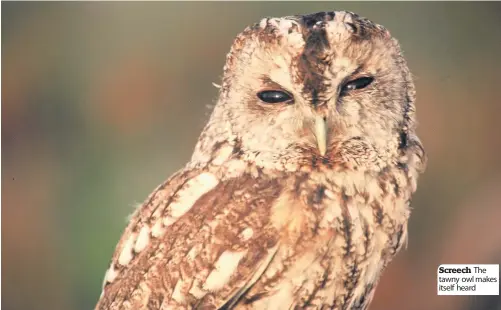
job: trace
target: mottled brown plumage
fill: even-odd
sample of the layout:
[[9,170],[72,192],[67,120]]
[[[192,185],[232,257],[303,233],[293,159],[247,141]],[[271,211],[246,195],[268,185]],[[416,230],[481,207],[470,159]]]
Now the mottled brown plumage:
[[[410,198],[416,187],[418,174],[424,170],[426,158],[420,142],[415,133],[414,84],[398,44],[383,27],[349,12],[327,12],[301,16],[266,18],[238,35],[227,58],[219,100],[206,127],[200,137],[191,161],[159,187],[133,215],[117,247],[105,277],[103,293],[95,309],[366,309],[371,300],[381,272],[406,241]],[[282,96],[278,102],[268,103],[262,91],[276,91],[267,95]]]

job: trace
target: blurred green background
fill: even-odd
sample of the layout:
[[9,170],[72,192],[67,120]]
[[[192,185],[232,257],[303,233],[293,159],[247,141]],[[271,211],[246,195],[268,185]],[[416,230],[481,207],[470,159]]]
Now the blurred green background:
[[265,16],[280,16],[329,10],[350,10],[386,26],[400,42],[415,78],[418,94],[417,109],[420,123],[419,132],[429,157],[428,170],[422,177],[413,204],[408,249],[400,253],[384,274],[371,310],[501,309],[499,297],[436,297],[436,267],[442,263],[501,263],[501,247],[501,91],[501,3],[323,2],[319,3],[287,2],[261,3],[201,2],[80,2],[2,2],[2,310],[31,309],[92,309],[100,293],[101,282],[116,243],[126,224],[126,216],[161,182],[187,162],[200,132],[206,122],[217,93],[211,82],[219,83],[226,54],[235,35],[247,26]]

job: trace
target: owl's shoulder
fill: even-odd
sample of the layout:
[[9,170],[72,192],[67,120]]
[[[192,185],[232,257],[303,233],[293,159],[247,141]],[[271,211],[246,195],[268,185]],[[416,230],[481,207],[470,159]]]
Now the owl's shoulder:
[[277,227],[272,221],[273,206],[289,184],[284,175],[278,171],[267,173],[255,165],[233,162],[224,170],[209,166],[182,169],[156,189],[134,213],[116,248],[109,268],[105,275],[103,293],[97,308],[109,309],[115,306],[133,308],[139,304],[153,302],[151,292],[159,294],[174,306],[193,303],[201,300],[211,292],[218,291],[217,304],[226,302],[263,268],[279,240]]

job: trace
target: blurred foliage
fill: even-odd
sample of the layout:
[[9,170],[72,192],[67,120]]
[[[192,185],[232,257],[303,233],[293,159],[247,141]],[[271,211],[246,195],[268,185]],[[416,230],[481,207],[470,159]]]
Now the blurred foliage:
[[351,10],[384,25],[399,39],[416,80],[418,95],[419,132],[429,156],[429,165],[412,205],[409,246],[387,270],[377,291],[373,310],[382,309],[465,309],[469,303],[473,309],[494,309],[496,301],[479,296],[473,301],[459,297],[436,297],[436,266],[441,263],[501,263],[501,243],[498,225],[501,218],[501,138],[501,96],[498,83],[501,70],[501,3],[307,2],[144,2],[2,2],[2,298],[3,309],[88,309],[93,307],[100,293],[102,279],[115,245],[126,223],[126,217],[156,186],[187,161],[218,92],[210,83],[219,81],[226,55],[235,35],[248,25],[265,16],[280,16],[327,10]]

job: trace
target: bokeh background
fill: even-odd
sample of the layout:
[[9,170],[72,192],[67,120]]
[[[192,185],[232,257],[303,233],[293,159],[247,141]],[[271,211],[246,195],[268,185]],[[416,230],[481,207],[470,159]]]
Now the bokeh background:
[[418,93],[417,109],[420,123],[419,132],[429,157],[428,169],[421,179],[412,207],[409,245],[387,269],[378,288],[372,310],[463,310],[501,309],[500,297],[444,297],[436,295],[436,269],[440,263],[501,263],[501,85],[501,3],[321,2],[230,3],[126,2],[2,2],[2,135],[2,309],[92,309],[99,295],[104,272],[129,214],[161,182],[186,163],[217,95],[217,89],[210,84],[220,80],[225,57],[235,35],[248,25],[265,16],[280,16],[329,10],[351,10],[384,25],[399,39],[414,75]]

